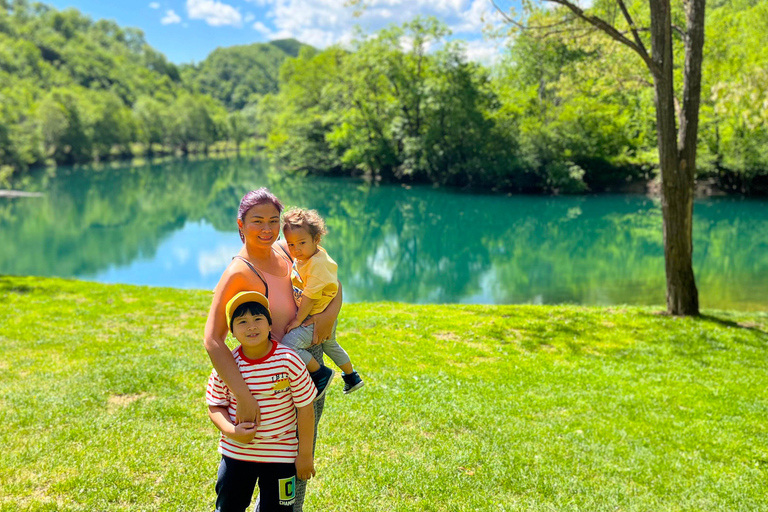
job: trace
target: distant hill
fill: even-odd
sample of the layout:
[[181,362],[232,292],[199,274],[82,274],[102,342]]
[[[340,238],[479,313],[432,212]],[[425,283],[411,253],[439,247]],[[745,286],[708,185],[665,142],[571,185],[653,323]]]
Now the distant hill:
[[216,49],[204,60],[196,65],[181,65],[181,73],[185,86],[218,99],[231,111],[241,109],[257,96],[278,91],[279,68],[287,58],[297,56],[302,48],[313,48],[294,39],[283,39],[265,43],[257,43],[249,45],[242,45]]

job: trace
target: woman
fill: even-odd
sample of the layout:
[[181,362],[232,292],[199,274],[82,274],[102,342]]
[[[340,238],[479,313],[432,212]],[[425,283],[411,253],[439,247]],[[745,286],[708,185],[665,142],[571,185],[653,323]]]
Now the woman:
[[[243,247],[224,271],[217,285],[205,327],[204,344],[214,367],[237,399],[237,422],[259,421],[259,413],[256,401],[242,378],[231,352],[225,342],[228,329],[226,319],[226,303],[236,294],[242,291],[255,291],[265,294],[269,299],[273,322],[272,333],[278,342],[283,337],[285,327],[295,316],[296,310],[290,276],[291,262],[282,241],[276,244],[280,231],[280,215],[284,206],[266,187],[246,194],[240,202],[237,222]],[[305,323],[314,323],[314,344],[329,337],[342,304],[340,284],[339,292],[323,313],[314,316]],[[306,482],[297,479],[294,511],[302,512]],[[317,438],[317,427],[324,405],[324,397],[315,402],[315,442]],[[320,345],[314,345],[311,350],[315,359],[322,363],[322,349]]]

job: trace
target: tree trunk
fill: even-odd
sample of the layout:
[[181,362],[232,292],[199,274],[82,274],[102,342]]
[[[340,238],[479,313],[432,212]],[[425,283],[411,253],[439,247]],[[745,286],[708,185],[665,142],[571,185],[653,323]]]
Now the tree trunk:
[[[686,88],[692,97],[683,103],[681,114],[681,145],[679,149],[675,111],[671,11],[669,0],[650,0],[651,18],[652,58],[656,66],[654,78],[662,199],[663,233],[665,259],[667,312],[673,315],[699,315],[698,295],[692,265],[692,224],[696,141],[698,118],[698,101],[700,93],[701,49],[703,45],[703,18],[701,24],[701,44],[698,50],[698,63],[695,54],[689,51],[690,36],[686,44]],[[698,66],[698,77],[689,77],[689,72]],[[702,4],[701,12],[703,16],[703,0],[689,0],[689,2]],[[689,70],[689,59],[693,61]],[[694,91],[693,84],[699,87]]]

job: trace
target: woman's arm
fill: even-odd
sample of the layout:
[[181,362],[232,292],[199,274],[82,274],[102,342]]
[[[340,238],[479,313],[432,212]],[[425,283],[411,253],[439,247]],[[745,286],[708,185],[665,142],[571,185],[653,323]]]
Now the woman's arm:
[[219,406],[209,406],[209,417],[222,434],[234,440],[244,444],[250,443],[254,438],[257,427],[255,423],[249,422],[245,422],[234,425],[231,421],[226,408]]
[[232,274],[226,270],[216,288],[207,320],[204,335],[204,345],[214,367],[222,379],[237,399],[237,422],[260,422],[260,415],[257,402],[245,382],[233,357],[230,349],[225,342],[228,331],[226,316],[226,298],[234,296],[239,284],[238,276]]
[[342,304],[342,285],[339,280],[337,294],[331,301],[323,312],[314,315],[304,322],[302,325],[306,326],[314,324],[312,345],[315,345],[327,339],[331,336],[334,324],[340,311]]

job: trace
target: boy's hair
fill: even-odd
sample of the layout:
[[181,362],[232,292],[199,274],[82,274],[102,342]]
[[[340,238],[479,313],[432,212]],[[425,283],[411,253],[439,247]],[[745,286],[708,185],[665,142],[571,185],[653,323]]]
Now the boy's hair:
[[256,302],[246,302],[237,307],[231,317],[230,324],[230,331],[232,331],[234,322],[235,319],[249,313],[254,316],[261,315],[266,317],[270,326],[273,324],[269,310],[261,304]]
[[321,237],[327,233],[325,222],[315,209],[309,210],[298,208],[292,208],[286,212],[283,218],[283,230],[301,228],[306,229],[310,236],[314,239],[319,236]]

